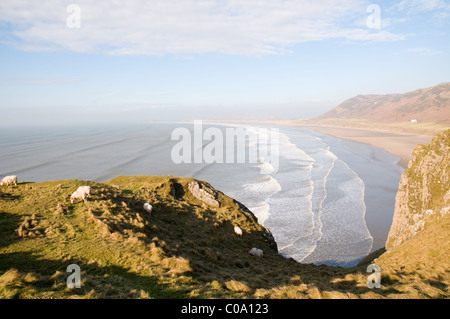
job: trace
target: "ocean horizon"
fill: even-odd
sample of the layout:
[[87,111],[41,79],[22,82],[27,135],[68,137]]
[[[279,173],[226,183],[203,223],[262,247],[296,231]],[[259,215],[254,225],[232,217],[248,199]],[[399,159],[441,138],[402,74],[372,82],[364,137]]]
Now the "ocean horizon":
[[[278,158],[276,170],[268,159],[250,162],[205,162],[174,163],[172,151],[179,141],[173,139],[172,134],[176,128],[182,128],[195,135],[194,123],[149,123],[137,125],[123,125],[47,127],[13,127],[0,129],[0,172],[2,176],[17,174],[19,181],[40,182],[50,180],[76,179],[103,182],[119,175],[166,175],[191,177],[209,182],[212,186],[245,205],[254,213],[260,223],[271,231],[278,245],[280,253],[299,262],[348,267],[353,266],[371,252],[384,246],[394,213],[395,197],[403,168],[397,165],[399,159],[382,149],[367,145],[339,139],[309,130],[289,127],[276,127],[278,133],[276,143],[265,135],[275,127],[256,124],[204,123],[203,129],[213,128],[224,135],[227,128],[240,128],[264,141],[268,150],[276,146]],[[202,140],[198,150],[193,145],[192,154],[204,150],[211,141]],[[247,139],[246,145],[248,152],[254,146]],[[229,150],[225,144],[224,154]]]

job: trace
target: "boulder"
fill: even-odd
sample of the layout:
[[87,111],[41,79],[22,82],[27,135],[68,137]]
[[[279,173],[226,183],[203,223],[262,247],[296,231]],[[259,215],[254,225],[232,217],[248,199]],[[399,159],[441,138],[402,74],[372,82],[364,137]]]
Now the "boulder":
[[220,204],[217,200],[217,192],[213,189],[212,188],[200,183],[196,181],[195,181],[188,183],[188,188],[191,193],[194,197],[211,206],[215,207],[219,207],[221,205]]

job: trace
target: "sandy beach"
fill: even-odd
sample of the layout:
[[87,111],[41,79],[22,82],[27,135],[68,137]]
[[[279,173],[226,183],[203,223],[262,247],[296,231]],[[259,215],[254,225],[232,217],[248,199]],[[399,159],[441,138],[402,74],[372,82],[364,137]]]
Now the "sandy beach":
[[384,131],[361,129],[355,128],[337,127],[325,126],[301,125],[296,127],[306,128],[335,137],[349,140],[370,145],[384,149],[390,153],[400,158],[399,165],[407,169],[408,163],[411,159],[413,150],[417,144],[423,144],[427,145],[430,143],[432,136],[390,132]]
[[231,119],[227,122],[234,123],[240,123],[244,122],[251,123],[258,123],[266,125],[283,126],[308,129],[335,137],[340,139],[344,139],[381,148],[394,155],[400,158],[398,165],[407,168],[408,164],[411,159],[414,148],[419,144],[428,145],[432,139],[432,135],[424,135],[389,131],[372,129],[337,126],[330,126],[326,125],[297,123],[293,120],[260,120],[256,119],[236,120]]
[[[427,145],[430,143],[432,136],[420,135],[382,131],[353,128],[319,126],[299,125],[295,127],[308,129],[337,138],[344,140],[348,140],[381,148],[394,155],[400,158],[398,165],[406,169],[411,158],[413,151],[417,144],[423,144]],[[390,228],[392,217],[392,207],[384,203],[380,203],[376,194],[372,193],[372,195],[365,198],[367,209],[365,218],[368,227],[373,238],[373,248],[377,249],[383,246]],[[366,187],[374,187],[369,185],[377,182],[375,180],[365,177]]]

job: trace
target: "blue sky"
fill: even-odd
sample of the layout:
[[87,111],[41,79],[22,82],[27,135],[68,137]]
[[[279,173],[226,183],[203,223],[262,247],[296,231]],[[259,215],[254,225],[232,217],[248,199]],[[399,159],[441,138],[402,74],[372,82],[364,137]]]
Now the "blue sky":
[[0,111],[4,122],[13,123],[145,122],[151,120],[179,120],[199,118],[240,117],[255,117],[304,118],[318,115],[359,94],[378,94],[401,93],[450,81],[450,0],[401,0],[397,1],[327,0],[317,1],[295,0],[212,0],[94,1],[86,0],[56,1],[38,1],[6,0],[0,3]]

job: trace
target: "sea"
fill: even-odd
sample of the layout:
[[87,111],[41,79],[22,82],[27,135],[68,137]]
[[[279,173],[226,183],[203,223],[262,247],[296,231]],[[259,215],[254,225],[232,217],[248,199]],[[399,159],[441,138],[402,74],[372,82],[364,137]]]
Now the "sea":
[[379,148],[336,138],[310,130],[290,127],[277,127],[259,124],[208,123],[192,122],[101,125],[38,127],[0,127],[0,176],[17,175],[19,180],[36,182],[52,180],[75,179],[103,182],[119,175],[167,175],[191,177],[209,182],[212,186],[242,203],[252,211],[260,223],[271,231],[277,243],[280,254],[302,263],[325,264],[331,266],[352,267],[374,250],[384,247],[392,220],[399,180],[404,169],[398,165],[399,158]]

